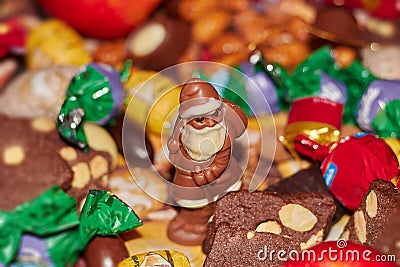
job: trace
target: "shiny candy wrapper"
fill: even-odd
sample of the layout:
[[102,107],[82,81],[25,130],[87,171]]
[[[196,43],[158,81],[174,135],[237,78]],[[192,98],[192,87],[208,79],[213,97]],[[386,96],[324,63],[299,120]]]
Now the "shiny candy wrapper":
[[67,65],[82,66],[90,62],[91,58],[88,52],[85,48],[83,39],[76,31],[61,20],[52,19],[44,21],[27,34],[26,46],[26,64],[29,69],[39,69],[53,65]]
[[358,124],[363,130],[374,133],[381,137],[400,138],[400,80],[374,80],[369,86],[362,96],[358,106],[356,119]]
[[400,165],[400,139],[394,138],[384,138],[385,142],[390,146],[397,157]]
[[255,54],[250,62],[244,62],[234,67],[234,70],[229,70],[225,68],[217,71],[208,77],[203,73],[199,72],[198,77],[211,83],[222,97],[240,106],[243,111],[250,117],[257,115],[267,114],[268,110],[265,106],[267,102],[272,113],[277,113],[282,109],[279,105],[279,97],[274,83],[265,69],[265,61],[262,55]]
[[372,181],[376,179],[380,179],[397,183],[399,175],[399,164],[395,154],[390,147],[386,144],[384,140],[371,134],[363,133],[357,133],[357,134],[343,138],[333,147],[328,155],[322,163],[321,169],[325,182],[336,199],[342,203],[347,208],[353,212],[357,209],[363,197],[367,192]]
[[77,260],[81,252],[95,235],[112,235],[136,228],[142,224],[131,208],[114,196],[102,190],[91,190],[83,207],[80,218],[78,217],[75,199],[71,198],[60,187],[54,186],[32,201],[21,204],[13,212],[0,211],[0,266],[26,266],[23,264],[31,264],[35,266],[72,266]]
[[161,250],[159,251],[153,251],[135,255],[122,261],[117,267],[151,267],[155,266],[170,267],[191,267],[188,258],[183,254],[177,251],[165,250]]
[[58,129],[60,133],[65,139],[83,149],[87,148],[88,143],[82,125],[84,121],[93,122],[103,126],[121,111],[123,102],[126,95],[126,91],[121,81],[125,81],[129,75],[131,61],[127,61],[121,75],[112,67],[108,65],[92,63],[84,67],[82,71],[72,78],[66,93],[66,98],[60,110],[58,117]]
[[289,114],[288,122],[283,134],[279,139],[293,156],[297,157],[297,153],[314,159],[318,161],[323,161],[329,150],[332,145],[339,140],[340,133],[338,129],[340,129],[342,119],[343,105],[339,103],[327,99],[315,97],[309,97],[295,100],[292,105]]
[[297,66],[293,73],[289,73],[283,68],[277,64],[269,64],[268,70],[278,89],[278,95],[281,95],[280,102],[280,106],[288,108],[294,100],[300,98],[313,96],[326,98],[344,104],[343,119],[343,123],[348,123],[355,124],[355,115],[359,99],[368,86],[375,78],[356,59],[349,67],[341,68],[336,64],[330,47],[326,46],[317,50],[312,54],[303,62]]

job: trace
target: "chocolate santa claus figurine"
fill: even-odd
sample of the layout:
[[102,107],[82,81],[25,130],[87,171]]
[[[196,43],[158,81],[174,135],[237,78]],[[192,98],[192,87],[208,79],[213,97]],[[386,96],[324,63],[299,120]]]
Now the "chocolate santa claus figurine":
[[180,207],[177,215],[170,223],[167,234],[172,241],[184,245],[200,245],[204,239],[208,220],[213,211],[213,202],[227,192],[240,188],[240,181],[243,171],[236,160],[232,155],[233,142],[245,132],[247,125],[247,117],[244,111],[238,106],[227,100],[220,97],[212,85],[200,79],[194,78],[185,83],[180,94],[180,104],[178,117],[175,123],[174,130],[168,141],[169,158],[176,170],[173,180],[174,187],[171,193],[172,197]]

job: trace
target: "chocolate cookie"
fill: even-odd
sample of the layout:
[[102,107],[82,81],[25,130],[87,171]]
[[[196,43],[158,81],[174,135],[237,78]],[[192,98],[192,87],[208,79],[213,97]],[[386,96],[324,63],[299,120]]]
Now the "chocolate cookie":
[[[206,239],[203,245],[203,249],[207,254],[215,246],[219,245],[213,241],[220,224],[224,222],[228,223],[233,229],[271,233],[290,237],[297,245],[299,249],[304,249],[321,242],[328,232],[335,209],[333,198],[326,194],[316,193],[299,193],[291,195],[278,195],[274,193],[260,192],[237,191],[229,193],[218,201],[217,201],[214,215],[208,225]],[[233,254],[232,257],[238,257]]]
[[[329,189],[325,183],[321,172],[319,163],[313,163],[310,168],[305,169],[300,171],[289,177],[284,179],[280,179],[275,183],[269,186],[265,191],[272,192],[276,192],[279,194],[283,194],[287,195],[295,193],[304,192],[316,192],[330,194]],[[339,201],[335,200],[336,210],[333,220],[334,223],[341,218],[344,214],[349,212]]]
[[278,258],[277,254],[270,254],[271,250],[278,251],[301,251],[294,240],[288,237],[270,233],[236,229],[231,227],[226,223],[222,223],[218,228],[215,237],[213,246],[204,264],[205,267],[230,266],[279,266],[283,262]]
[[23,202],[31,200],[39,195],[45,190],[56,184],[70,194],[76,197],[78,204],[87,194],[89,188],[106,189],[108,181],[108,175],[114,166],[112,155],[106,151],[102,151],[92,148],[87,154],[67,144],[60,138],[54,122],[48,118],[20,119],[10,118],[4,115],[0,115],[0,130],[2,137],[0,144],[0,184],[0,194],[5,196],[0,205],[0,210],[11,210]]
[[399,260],[400,258],[400,251],[399,247],[400,237],[398,229],[398,225],[400,216],[400,192],[392,183],[379,179],[377,179],[371,183],[369,190],[363,199],[358,209],[350,219],[343,232],[342,238],[347,239],[354,242],[368,245],[384,253],[395,254]]

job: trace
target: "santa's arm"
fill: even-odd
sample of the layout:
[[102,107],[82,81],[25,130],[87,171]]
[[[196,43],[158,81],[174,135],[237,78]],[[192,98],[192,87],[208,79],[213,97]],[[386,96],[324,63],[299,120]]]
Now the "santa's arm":
[[235,139],[239,137],[243,134],[247,127],[248,121],[246,113],[237,105],[226,99],[222,99],[225,104],[226,109],[225,118],[227,124],[229,125],[228,128],[230,136],[231,139]]

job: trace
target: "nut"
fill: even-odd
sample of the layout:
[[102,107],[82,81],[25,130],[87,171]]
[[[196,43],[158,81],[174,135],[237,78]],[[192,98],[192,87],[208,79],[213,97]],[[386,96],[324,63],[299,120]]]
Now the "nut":
[[366,222],[364,216],[363,211],[356,211],[354,214],[354,219],[355,231],[357,236],[359,240],[362,244],[366,242],[367,239],[366,234]]
[[3,154],[3,160],[6,165],[19,165],[23,161],[25,157],[25,153],[23,148],[21,146],[15,145],[6,148]]
[[264,222],[258,225],[256,229],[256,232],[260,232],[273,233],[279,235],[281,232],[281,227],[279,223],[275,221],[266,221],[268,222]]
[[248,231],[247,235],[247,239],[251,239],[255,236],[255,232],[253,231]]
[[192,29],[192,33],[194,40],[202,44],[208,44],[212,43],[215,39],[223,33],[230,23],[230,16],[228,13],[221,11],[217,11],[207,15],[207,16],[203,17],[194,23]]
[[303,242],[300,244],[301,250],[304,250],[309,248],[321,242],[322,242],[323,238],[324,232],[322,229],[315,234],[312,235],[305,243]]
[[341,237],[340,238],[345,240],[349,240],[349,236],[350,234],[349,230],[345,230],[341,235]]
[[39,132],[43,132],[46,133],[50,132],[56,128],[55,122],[50,119],[51,118],[44,117],[39,117],[41,118],[36,118],[31,121],[31,127],[35,130]]
[[93,149],[98,151],[102,151],[110,154],[112,160],[111,165],[111,169],[115,168],[118,162],[118,151],[117,146],[114,140],[108,132],[102,127],[93,123],[84,123],[83,125],[84,131],[86,135],[89,146]]
[[75,149],[71,147],[62,147],[64,148],[60,149],[59,154],[61,157],[63,159],[67,161],[72,161],[76,159],[77,159],[78,155]]
[[317,217],[308,209],[298,204],[288,204],[280,208],[278,213],[281,222],[284,226],[296,231],[301,232],[305,232],[311,230],[318,221]]
[[106,174],[108,171],[108,163],[106,159],[103,156],[97,155],[92,159],[90,160],[89,164],[91,173],[93,178],[97,179],[98,178],[104,174]]
[[101,178],[101,182],[104,187],[107,187],[108,185],[109,180],[109,176],[107,175],[103,175]]
[[90,179],[90,171],[89,167],[87,163],[82,162],[72,166],[72,170],[74,173],[73,179],[72,182],[72,187],[81,189],[82,188],[86,186],[89,183]]
[[242,38],[240,38],[238,34],[232,33],[228,33],[220,36],[213,42],[209,48],[210,52],[212,56],[217,57],[225,55],[235,54],[242,50],[246,49],[246,45],[243,41]]
[[357,53],[355,50],[355,49],[345,46],[337,46],[332,52],[332,54],[336,62],[339,66],[339,67],[344,68],[350,66],[356,58],[357,57]]
[[376,217],[377,213],[378,204],[377,203],[377,197],[376,193],[372,190],[371,191],[368,195],[366,199],[366,211],[369,217],[372,218]]
[[207,16],[210,10],[216,10],[218,3],[218,1],[212,0],[182,0],[179,4],[178,9],[179,13],[183,19],[187,20],[192,22],[200,19],[203,17]]

